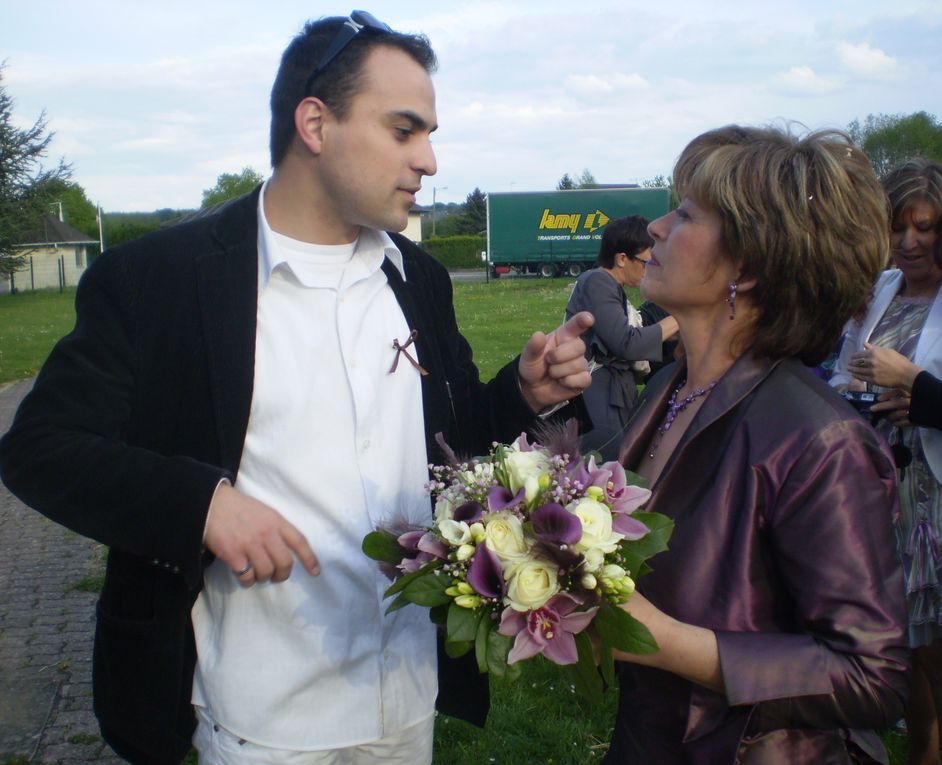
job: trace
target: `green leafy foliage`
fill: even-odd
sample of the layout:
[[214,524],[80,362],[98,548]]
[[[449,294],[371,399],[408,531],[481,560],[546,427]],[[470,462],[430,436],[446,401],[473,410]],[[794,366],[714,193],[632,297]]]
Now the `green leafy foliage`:
[[629,653],[641,655],[653,653],[658,650],[657,644],[650,632],[642,623],[620,608],[609,605],[600,607],[593,624],[602,640],[619,650]]
[[942,123],[933,115],[922,111],[907,115],[872,114],[867,116],[862,124],[859,120],[854,120],[847,128],[853,141],[866,152],[877,175],[882,178],[891,170],[911,158],[921,157],[942,163]]
[[404,556],[404,551],[394,535],[386,531],[373,531],[365,537],[362,543],[362,549],[365,554],[372,559],[394,565],[399,564]]
[[264,181],[264,177],[252,168],[247,166],[238,173],[224,173],[218,176],[216,184],[211,188],[203,191],[201,209],[207,209],[224,202],[247,194]]
[[62,160],[50,169],[43,167],[42,160],[46,155],[54,134],[48,131],[44,112],[27,128],[17,128],[13,112],[14,101],[2,85],[3,64],[0,62],[0,273],[11,273],[23,267],[24,259],[15,249],[15,245],[23,242],[29,232],[38,228],[43,214],[48,213],[51,200],[50,190],[55,182],[69,180],[71,167]]
[[454,235],[456,236],[430,238],[423,241],[422,246],[425,250],[449,269],[466,268],[484,268],[479,254],[486,249],[486,238],[478,235]]

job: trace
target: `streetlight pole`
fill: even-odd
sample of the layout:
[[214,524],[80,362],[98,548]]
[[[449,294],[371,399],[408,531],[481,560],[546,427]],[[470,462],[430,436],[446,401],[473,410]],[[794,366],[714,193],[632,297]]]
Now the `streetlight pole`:
[[436,227],[437,211],[436,200],[437,190],[440,188],[443,190],[447,190],[448,187],[434,187],[433,185],[433,199],[432,222],[432,237],[436,236]]

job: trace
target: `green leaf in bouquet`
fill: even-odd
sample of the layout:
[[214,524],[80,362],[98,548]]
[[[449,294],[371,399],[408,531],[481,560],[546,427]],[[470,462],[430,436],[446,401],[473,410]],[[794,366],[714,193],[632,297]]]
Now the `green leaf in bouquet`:
[[520,664],[507,665],[507,659],[514,642],[515,637],[502,635],[495,629],[489,632],[486,642],[486,660],[489,673],[494,676],[514,680],[520,675]]
[[645,625],[620,608],[609,604],[604,604],[597,613],[593,623],[600,636],[613,647],[625,652],[640,655],[654,653],[659,649],[655,640]]
[[387,531],[378,530],[367,534],[362,543],[362,550],[369,557],[374,560],[387,563],[391,565],[398,565],[404,557],[404,551],[394,535]]
[[388,615],[402,608],[411,604],[411,602],[401,592],[387,608],[385,613]]
[[472,609],[463,608],[452,602],[448,609],[446,632],[446,639],[450,641],[475,641],[480,621],[485,615],[485,608]]
[[614,687],[616,681],[615,674],[614,656],[611,644],[604,640],[600,640],[598,646],[599,670],[603,680],[607,687]]
[[474,647],[474,641],[454,641],[446,640],[444,644],[445,651],[448,656],[452,658],[458,658],[468,653]]
[[647,488],[648,483],[646,479],[640,475],[630,470],[626,470],[626,479],[628,485],[634,485],[643,488]]
[[628,547],[636,553],[641,555],[646,559],[658,553],[668,549],[668,542],[674,527],[674,523],[672,519],[662,514],[639,511],[632,514],[632,517],[645,524],[649,529],[649,533],[640,539],[629,542]]
[[420,570],[405,575],[395,580],[387,589],[384,594],[385,598],[402,591],[414,581],[431,574],[441,566],[442,561],[435,561],[427,564]]
[[487,645],[488,637],[494,625],[490,618],[479,620],[475,640],[475,655],[478,666],[479,672],[484,673],[488,672],[487,653]]
[[433,571],[429,571],[425,576],[417,578],[407,584],[401,594],[411,602],[421,606],[432,607],[449,603],[452,599],[444,592],[451,584],[451,578],[446,575],[438,575]]
[[621,565],[628,571],[630,576],[636,582],[643,576],[652,570],[651,566],[645,562],[645,556],[636,553],[630,545],[634,543],[628,543],[627,545],[623,545],[621,551]]
[[595,657],[592,642],[587,632],[583,631],[574,635],[578,654],[578,660],[576,664],[566,666],[566,670],[569,674],[572,682],[578,693],[588,700],[596,704],[601,704],[603,697],[603,689],[602,678],[595,663]]
[[447,616],[449,608],[449,604],[442,604],[438,606],[432,607],[429,612],[429,619],[435,624],[444,627],[447,621]]

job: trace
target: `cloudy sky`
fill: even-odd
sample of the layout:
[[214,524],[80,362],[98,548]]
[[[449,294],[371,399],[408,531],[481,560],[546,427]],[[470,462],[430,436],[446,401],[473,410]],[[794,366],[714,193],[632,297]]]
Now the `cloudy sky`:
[[[553,188],[564,172],[577,175],[586,167],[603,183],[632,182],[667,173],[685,143],[700,132],[722,124],[797,121],[811,128],[840,127],[869,113],[903,114],[924,110],[942,118],[942,2],[932,0],[794,0],[787,2],[704,0],[600,0],[400,1],[374,0],[366,8],[398,30],[426,32],[438,54],[441,66],[435,77],[440,128],[434,140],[439,162],[439,174],[426,180],[418,202],[430,205],[434,185],[438,201],[461,202],[475,186],[486,192]],[[14,99],[17,124],[26,128],[44,108],[54,136],[51,157],[65,156],[90,199],[111,212],[195,207],[220,174],[249,166],[267,174],[268,92],[283,48],[308,16],[345,15],[350,8],[307,1],[179,0],[145,3],[134,0],[0,0],[0,60],[4,60],[3,85]]]

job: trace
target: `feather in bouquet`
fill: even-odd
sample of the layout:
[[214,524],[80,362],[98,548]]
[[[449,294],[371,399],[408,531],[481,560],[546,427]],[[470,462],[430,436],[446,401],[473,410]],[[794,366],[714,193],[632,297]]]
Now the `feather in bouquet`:
[[645,560],[665,549],[674,524],[665,516],[639,510],[650,495],[638,476],[627,473],[617,461],[598,465],[594,456],[580,457],[574,422],[544,437],[544,444],[530,443],[523,434],[511,445],[495,444],[487,456],[445,466],[432,466],[429,487],[436,504],[432,527],[398,532],[382,529],[367,535],[362,546],[367,555],[387,565],[394,581],[385,594],[394,597],[390,611],[412,603],[431,608],[431,619],[444,626],[446,652],[457,657],[474,649],[480,671],[512,678],[519,674],[519,662],[540,654],[558,665],[572,665],[576,687],[593,698],[601,694],[603,677],[610,686],[614,681],[613,648],[639,654],[657,651],[656,643],[646,627],[619,607],[632,596],[637,578],[650,569]]

